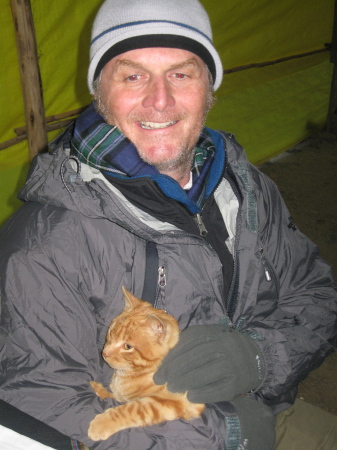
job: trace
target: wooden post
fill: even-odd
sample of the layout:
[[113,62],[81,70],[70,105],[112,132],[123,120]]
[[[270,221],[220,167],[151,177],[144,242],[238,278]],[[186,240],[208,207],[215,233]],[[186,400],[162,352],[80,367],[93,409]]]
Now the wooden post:
[[34,26],[30,0],[10,0],[15,29],[19,63],[22,88],[26,120],[29,155],[31,160],[37,154],[46,151],[47,147],[47,136],[45,120],[45,115],[41,83]]
[[332,42],[331,51],[331,56],[330,60],[334,65],[332,81],[331,88],[330,100],[328,113],[327,124],[327,131],[332,134],[337,134],[337,0],[335,0],[334,22]]

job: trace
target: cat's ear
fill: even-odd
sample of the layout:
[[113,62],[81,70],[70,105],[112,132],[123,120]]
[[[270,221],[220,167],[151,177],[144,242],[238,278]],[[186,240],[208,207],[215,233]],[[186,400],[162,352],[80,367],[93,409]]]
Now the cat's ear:
[[166,334],[166,326],[165,324],[159,317],[154,314],[148,314],[146,318],[147,323],[149,324],[151,328],[157,336],[160,342],[163,340]]
[[137,306],[141,306],[144,302],[136,297],[132,294],[127,289],[122,286],[122,290],[124,295],[125,306],[124,311],[129,311],[137,307]]

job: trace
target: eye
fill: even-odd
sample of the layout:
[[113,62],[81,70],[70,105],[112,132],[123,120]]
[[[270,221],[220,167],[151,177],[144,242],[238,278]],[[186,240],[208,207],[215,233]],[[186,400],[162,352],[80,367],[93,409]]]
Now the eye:
[[176,73],[175,72],[174,77],[178,79],[182,79],[186,78],[186,74],[182,73]]
[[132,350],[133,348],[133,346],[129,344],[125,343],[124,345],[124,349],[127,350]]
[[140,77],[140,75],[134,74],[132,75],[131,75],[126,78],[128,82],[129,81],[138,81]]

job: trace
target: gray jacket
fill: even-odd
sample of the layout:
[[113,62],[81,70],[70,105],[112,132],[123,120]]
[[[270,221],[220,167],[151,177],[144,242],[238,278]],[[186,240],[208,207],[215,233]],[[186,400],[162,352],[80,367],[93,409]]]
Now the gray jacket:
[[0,269],[1,284],[0,373],[1,398],[76,439],[100,450],[111,448],[122,449],[224,449],[229,415],[221,404],[209,405],[201,419],[188,422],[176,421],[142,429],[124,430],[107,441],[93,444],[86,437],[88,424],[95,414],[115,404],[113,400],[99,400],[88,385],[90,380],[99,381],[108,386],[112,372],[100,355],[109,323],[123,308],[121,285],[125,286],[137,296],[141,297],[144,285],[146,243],[153,240],[157,245],[163,284],[158,288],[158,297],[165,295],[166,308],[178,319],[182,330],[191,325],[208,324],[230,321],[236,328],[250,334],[259,345],[265,358],[266,375],[260,387],[252,395],[274,407],[276,412],[286,408],[293,401],[298,383],[330,353],[336,344],[337,296],[330,269],[320,257],[314,244],[296,229],[274,183],[248,162],[242,149],[230,135],[224,135],[227,149],[227,173],[231,172],[236,182],[235,190],[226,174],[214,193],[229,234],[226,244],[234,257],[234,274],[228,298],[223,298],[222,268],[217,254],[201,236],[191,235],[136,208],[96,170],[82,164],[79,177],[76,162],[67,159],[67,142],[59,142],[50,154],[41,155],[34,160],[27,183],[19,195],[25,202],[1,230]]

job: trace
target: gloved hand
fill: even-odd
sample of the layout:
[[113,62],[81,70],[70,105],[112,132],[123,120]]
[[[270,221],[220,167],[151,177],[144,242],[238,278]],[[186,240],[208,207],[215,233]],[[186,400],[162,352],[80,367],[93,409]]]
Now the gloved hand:
[[257,345],[252,338],[225,325],[205,325],[201,326],[193,326],[182,332],[178,344],[170,351],[153,377],[156,384],[167,384],[168,390],[172,392],[186,392],[189,400],[196,403],[209,403],[232,400],[237,394],[243,394],[256,388],[261,384],[265,370],[263,357]]
[[276,437],[276,433],[275,429],[276,421],[272,409],[263,403],[245,396],[238,396],[230,403],[234,406],[240,422],[240,448],[246,448],[250,450],[273,450],[274,448]]

